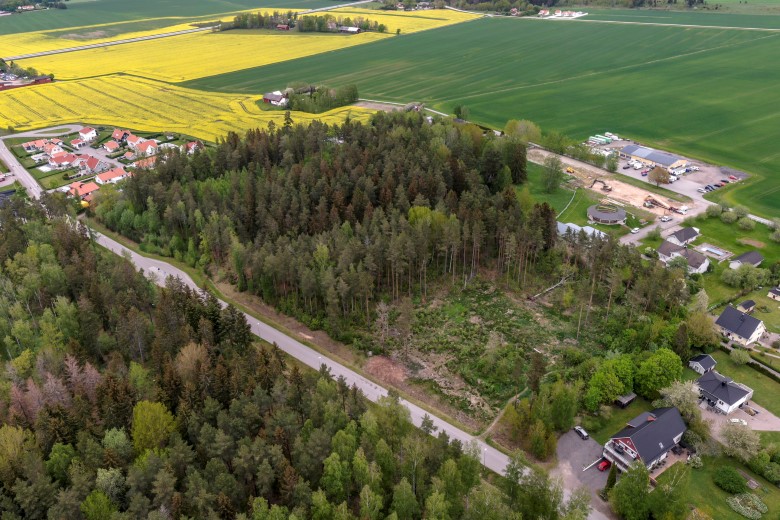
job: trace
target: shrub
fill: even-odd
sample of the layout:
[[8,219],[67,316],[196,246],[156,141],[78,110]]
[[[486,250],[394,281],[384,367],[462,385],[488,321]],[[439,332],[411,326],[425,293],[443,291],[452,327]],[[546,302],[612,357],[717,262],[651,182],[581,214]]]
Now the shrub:
[[721,215],[723,211],[722,207],[718,205],[711,205],[706,208],[706,216],[709,218],[717,217]]
[[720,216],[721,220],[725,223],[728,224],[732,224],[737,221],[739,217],[734,213],[735,212],[729,211],[727,212],[723,212]]
[[753,230],[755,227],[755,221],[747,217],[743,217],[741,218],[740,218],[737,224],[740,229],[748,231]]
[[728,466],[723,466],[716,471],[713,476],[713,480],[716,485],[728,493],[734,494],[745,493],[747,490],[747,486],[745,480],[739,472],[734,467]]
[[695,469],[701,469],[704,465],[702,460],[700,456],[695,454],[691,456],[690,463],[691,467]]
[[768,511],[768,507],[761,500],[757,495],[749,493],[744,493],[727,498],[727,502],[732,510],[745,517],[754,520],[758,520]]
[[750,356],[747,351],[735,348],[731,351],[730,356],[731,360],[735,363],[739,365],[744,365],[750,361]]
[[733,210],[735,214],[736,214],[738,218],[742,218],[746,217],[749,213],[747,209],[743,206],[736,206]]

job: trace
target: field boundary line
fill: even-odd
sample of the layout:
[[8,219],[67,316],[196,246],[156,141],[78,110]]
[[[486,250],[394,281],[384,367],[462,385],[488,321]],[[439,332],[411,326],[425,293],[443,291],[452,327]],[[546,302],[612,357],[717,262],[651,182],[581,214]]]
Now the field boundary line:
[[558,213],[558,217],[560,218],[566,211],[573,201],[576,195],[578,189],[576,186],[573,191],[572,197],[565,207]]
[[209,26],[158,34],[117,40],[112,41],[65,48],[7,57],[2,59],[9,61],[25,59],[45,56],[79,51],[125,44],[157,39],[211,30],[217,26]]

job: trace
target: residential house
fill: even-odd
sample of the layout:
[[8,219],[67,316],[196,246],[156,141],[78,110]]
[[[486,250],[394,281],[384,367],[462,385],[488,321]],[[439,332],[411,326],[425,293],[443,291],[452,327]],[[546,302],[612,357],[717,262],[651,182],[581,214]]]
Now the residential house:
[[703,375],[708,372],[712,371],[716,365],[716,360],[711,356],[707,354],[702,354],[696,356],[689,360],[688,366],[695,371],[701,375]]
[[745,385],[735,382],[730,378],[724,376],[713,370],[702,375],[695,383],[700,392],[700,396],[707,401],[708,404],[716,408],[725,414],[729,414],[749,401],[753,395],[753,390]]
[[42,139],[38,139],[30,142],[26,142],[21,145],[24,150],[29,153],[31,152],[43,150],[44,145],[49,141]]
[[60,153],[63,153],[64,151],[60,145],[52,142],[48,142],[43,145],[43,152],[50,157]]
[[155,166],[157,160],[157,156],[148,157],[148,158],[137,160],[130,165],[134,168],[145,169],[149,169]]
[[689,273],[705,273],[709,267],[709,259],[704,255],[696,251],[674,243],[668,240],[664,240],[657,250],[660,259],[664,264],[668,264],[673,258],[682,257],[686,259],[688,265],[687,269]]
[[140,155],[144,155],[150,157],[157,154],[158,146],[156,142],[152,140],[148,140],[141,143],[136,146],[136,150]]
[[71,196],[80,198],[80,199],[84,200],[84,198],[90,195],[95,191],[99,190],[99,186],[93,182],[88,182],[86,183],[78,181],[71,184],[68,192]]
[[776,288],[771,288],[767,294],[768,298],[778,301],[780,301],[780,287],[774,287]]
[[116,141],[114,139],[103,144],[103,147],[107,153],[113,154],[119,150],[121,145]]
[[203,149],[204,144],[200,141],[194,141],[186,143],[185,148],[187,154],[190,155],[194,154],[196,150]]
[[737,269],[743,265],[752,265],[758,267],[762,263],[764,259],[762,255],[757,251],[750,251],[731,259],[729,266],[732,269]]
[[126,137],[126,142],[129,147],[133,150],[137,151],[138,146],[147,140],[143,138],[132,134]]
[[679,443],[687,428],[677,408],[669,407],[655,409],[649,412],[644,412],[628,422],[624,428],[612,436],[604,446],[602,454],[604,458],[608,460],[621,471],[626,471],[634,462],[641,462],[650,470],[667,457],[669,451]]
[[61,152],[50,156],[48,163],[51,168],[56,169],[63,169],[72,166],[76,162],[78,158],[75,154]]
[[112,133],[112,139],[118,142],[122,142],[126,140],[132,133],[128,130],[126,130],[115,128]]
[[290,30],[290,26],[287,24],[277,24],[276,27],[277,30],[284,31],[288,31]]
[[695,240],[700,234],[698,228],[688,227],[684,227],[668,236],[667,239],[670,242],[679,246],[685,246],[689,244]]
[[98,185],[113,184],[117,183],[131,176],[131,173],[126,171],[124,168],[120,167],[112,169],[100,174],[96,177],[95,181]]
[[766,330],[764,323],[760,320],[745,313],[740,311],[729,304],[717,319],[715,323],[723,335],[735,342],[745,346],[758,341]]
[[752,300],[748,299],[739,304],[737,307],[738,310],[745,313],[750,314],[755,310],[756,303]]
[[99,173],[109,169],[109,165],[103,161],[96,157],[88,155],[80,155],[76,164],[83,173],[91,175]]
[[131,161],[135,160],[136,156],[134,152],[130,151],[129,151],[122,155],[122,157],[126,160]]
[[90,127],[84,127],[79,132],[79,138],[86,142],[90,142],[96,138],[97,134],[95,129]]
[[75,139],[69,142],[72,149],[78,149],[82,148],[87,145],[87,142],[81,139]]
[[271,105],[284,107],[288,104],[289,100],[287,94],[283,93],[280,91],[276,91],[264,94],[263,99],[263,103],[270,103]]

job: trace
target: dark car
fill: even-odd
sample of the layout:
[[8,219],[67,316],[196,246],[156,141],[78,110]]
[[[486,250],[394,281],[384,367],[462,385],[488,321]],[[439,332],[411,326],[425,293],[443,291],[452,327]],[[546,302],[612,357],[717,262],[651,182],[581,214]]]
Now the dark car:
[[731,181],[725,179],[721,179],[720,183],[721,182],[723,184],[727,184]]
[[588,439],[589,438],[589,434],[587,433],[585,429],[579,426],[574,426],[574,431],[584,440]]
[[629,166],[631,165],[627,164],[623,166],[622,169],[628,169],[631,167]]

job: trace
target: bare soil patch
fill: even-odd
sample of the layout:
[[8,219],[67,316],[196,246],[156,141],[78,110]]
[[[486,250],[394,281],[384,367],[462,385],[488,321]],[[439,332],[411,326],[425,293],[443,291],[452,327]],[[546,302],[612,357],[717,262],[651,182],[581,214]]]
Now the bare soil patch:
[[355,106],[365,108],[388,112],[403,110],[403,106],[396,105],[387,103],[376,102],[370,101],[360,101],[356,103],[355,102]]
[[109,36],[109,34],[105,31],[98,30],[82,33],[71,33],[62,35],[61,38],[64,39],[80,41],[97,39],[102,38]]
[[749,238],[740,238],[739,237],[738,242],[745,245],[749,245],[758,248],[764,248],[766,244],[764,242],[757,240]]
[[405,383],[407,379],[407,371],[403,365],[385,356],[375,356],[367,360],[363,367],[366,372],[375,377],[381,381],[396,385]]

